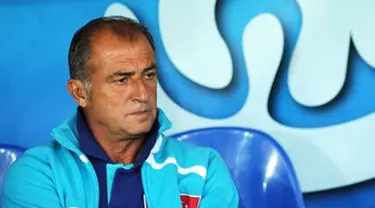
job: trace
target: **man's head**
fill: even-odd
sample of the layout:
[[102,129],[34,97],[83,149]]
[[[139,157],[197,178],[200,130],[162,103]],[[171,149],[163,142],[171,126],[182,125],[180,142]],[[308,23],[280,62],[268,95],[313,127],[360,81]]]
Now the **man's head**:
[[82,108],[89,123],[104,129],[110,133],[127,139],[140,137],[148,132],[151,128],[156,118],[157,111],[156,102],[156,89],[157,85],[156,66],[153,40],[150,34],[145,27],[133,20],[123,17],[103,17],[91,21],[77,31],[72,39],[69,54],[69,65],[71,78],[68,83],[68,90],[73,97]]

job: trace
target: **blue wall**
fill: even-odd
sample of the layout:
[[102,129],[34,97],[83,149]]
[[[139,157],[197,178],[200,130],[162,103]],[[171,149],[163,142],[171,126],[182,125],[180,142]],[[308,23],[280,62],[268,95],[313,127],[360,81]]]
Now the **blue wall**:
[[[113,14],[132,15],[148,27],[156,40],[160,87],[159,104],[176,124],[170,133],[206,126],[221,125],[242,126],[261,129],[273,135],[285,147],[296,167],[306,198],[307,207],[375,207],[374,190],[375,166],[367,165],[375,160],[373,133],[375,101],[374,97],[375,79],[373,41],[367,34],[375,34],[374,29],[365,25],[375,20],[371,12],[375,7],[375,2],[346,3],[339,6],[354,12],[349,20],[346,13],[341,13],[334,1],[241,0],[235,1],[181,1],[178,5],[171,0],[152,1],[140,0],[136,1],[126,0],[117,2],[110,0],[83,1],[1,0],[0,5],[1,24],[0,29],[0,90],[2,97],[0,107],[0,143],[30,147],[49,141],[51,129],[76,110],[75,104],[66,91],[65,86],[68,76],[67,54],[70,40],[75,30],[91,19],[101,16]],[[264,72],[254,66],[267,66],[263,63],[252,64],[247,61],[258,55],[257,59],[271,60],[275,56],[280,60]],[[247,47],[246,42],[254,43],[256,38],[267,43],[279,38],[282,42],[261,46]],[[281,31],[265,22],[264,27],[256,28],[256,21],[270,21],[281,26]],[[264,37],[253,35],[262,30],[266,31]],[[280,31],[280,37],[275,33],[266,33],[269,31]],[[169,20],[184,21],[180,25]],[[232,77],[223,85],[227,75]],[[210,71],[211,66],[217,67],[216,71]],[[261,14],[269,14],[271,18],[266,18]],[[267,93],[264,103],[261,97]],[[179,34],[179,30],[187,32]],[[278,54],[278,47],[282,53]]]

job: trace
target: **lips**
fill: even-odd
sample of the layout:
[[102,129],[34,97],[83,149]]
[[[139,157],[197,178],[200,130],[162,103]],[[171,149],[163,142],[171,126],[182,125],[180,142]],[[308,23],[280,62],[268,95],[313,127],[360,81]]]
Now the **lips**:
[[149,110],[139,110],[141,111],[136,111],[131,113],[131,115],[137,115],[144,114],[149,112]]

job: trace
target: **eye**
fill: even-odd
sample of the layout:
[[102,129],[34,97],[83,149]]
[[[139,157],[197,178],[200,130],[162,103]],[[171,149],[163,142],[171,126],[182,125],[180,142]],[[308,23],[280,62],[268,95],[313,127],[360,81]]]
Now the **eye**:
[[145,74],[146,79],[152,79],[156,76],[156,72],[149,72]]
[[128,79],[127,78],[123,78],[118,80],[115,82],[118,84],[125,84],[126,83]]

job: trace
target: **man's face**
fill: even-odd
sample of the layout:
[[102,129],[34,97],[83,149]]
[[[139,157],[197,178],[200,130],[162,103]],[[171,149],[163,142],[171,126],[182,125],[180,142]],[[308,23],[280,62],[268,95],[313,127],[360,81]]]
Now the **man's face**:
[[95,38],[92,43],[92,52],[90,58],[89,65],[92,69],[91,80],[91,94],[85,110],[88,117],[93,119],[110,130],[110,132],[126,137],[135,138],[149,132],[156,118],[157,110],[156,96],[157,80],[155,57],[154,51],[147,39],[143,35],[131,42],[109,33],[105,33]]

